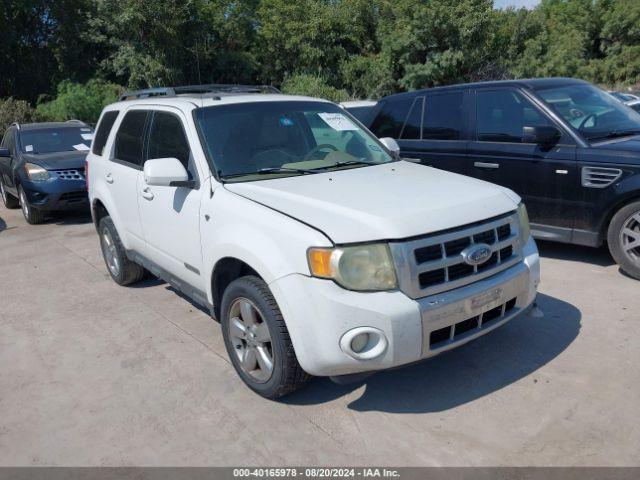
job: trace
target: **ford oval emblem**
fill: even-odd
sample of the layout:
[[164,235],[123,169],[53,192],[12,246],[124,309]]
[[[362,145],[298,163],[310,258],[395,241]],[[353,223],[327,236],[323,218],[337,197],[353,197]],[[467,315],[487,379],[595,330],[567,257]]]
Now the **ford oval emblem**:
[[461,252],[464,260],[467,264],[476,266],[484,263],[489,260],[493,253],[491,248],[489,245],[480,243],[482,244],[474,244],[468,247]]

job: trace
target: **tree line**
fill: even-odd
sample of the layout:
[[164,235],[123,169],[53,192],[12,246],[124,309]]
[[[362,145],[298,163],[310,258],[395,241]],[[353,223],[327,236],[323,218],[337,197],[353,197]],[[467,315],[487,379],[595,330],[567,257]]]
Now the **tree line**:
[[495,10],[491,0],[2,0],[0,13],[0,99],[13,98],[0,104],[0,117],[16,116],[16,111],[25,118],[58,119],[73,117],[94,122],[104,103],[112,101],[122,89],[201,83],[267,83],[291,93],[304,93],[339,100],[350,98],[376,98],[395,92],[459,82],[520,77],[555,76],[579,77],[603,85],[640,85],[640,0],[542,0],[536,8]]

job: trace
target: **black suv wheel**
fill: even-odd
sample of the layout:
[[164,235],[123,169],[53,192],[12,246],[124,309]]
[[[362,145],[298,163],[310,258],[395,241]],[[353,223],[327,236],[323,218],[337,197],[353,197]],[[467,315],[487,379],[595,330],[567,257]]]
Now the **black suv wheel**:
[[234,281],[228,286],[223,295],[221,307],[221,323],[225,345],[235,370],[248,387],[265,398],[274,399],[290,393],[304,385],[310,377],[299,365],[285,322],[274,298],[265,282],[260,278],[253,276],[245,276]]
[[623,207],[616,213],[611,221],[608,231],[608,243],[611,254],[622,270],[630,276],[640,280],[640,201],[636,201]]
[[16,209],[19,205],[19,200],[14,197],[7,192],[3,182],[0,177],[0,195],[4,204],[6,208],[11,209]]
[[30,205],[25,192],[21,186],[18,186],[18,192],[20,199],[20,205],[22,209],[23,216],[28,223],[34,225],[43,223],[45,218],[43,212],[35,208]]

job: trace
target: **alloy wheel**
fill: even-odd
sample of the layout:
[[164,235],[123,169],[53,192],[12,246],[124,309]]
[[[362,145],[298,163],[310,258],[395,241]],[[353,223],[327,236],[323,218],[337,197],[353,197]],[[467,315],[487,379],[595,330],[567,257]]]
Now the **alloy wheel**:
[[631,215],[624,223],[624,225],[620,233],[620,244],[625,255],[635,263],[640,264],[640,210]]
[[117,277],[120,271],[120,266],[118,258],[116,245],[110,232],[108,228],[104,228],[101,239],[102,239],[103,250],[106,263],[109,269],[113,275]]
[[0,194],[1,194],[4,205],[6,206],[8,202],[7,193],[5,189],[3,181],[0,178]]
[[256,381],[262,383],[266,382],[271,378],[274,367],[273,351],[268,326],[257,307],[250,300],[241,297],[236,299],[230,307],[229,316],[229,337],[235,353],[243,371]]
[[27,219],[29,218],[30,208],[24,191],[21,187],[19,193],[20,199],[20,203],[24,217]]

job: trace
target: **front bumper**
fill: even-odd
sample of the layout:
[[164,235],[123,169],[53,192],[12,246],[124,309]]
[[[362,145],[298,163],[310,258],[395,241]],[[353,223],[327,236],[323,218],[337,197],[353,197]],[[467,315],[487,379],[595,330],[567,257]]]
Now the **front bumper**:
[[64,180],[52,179],[42,182],[35,182],[23,181],[22,186],[29,202],[31,206],[44,211],[55,211],[85,209],[88,208],[88,197],[86,189],[86,184],[84,180]]
[[[298,360],[305,371],[316,376],[334,376],[386,369],[415,362],[454,348],[485,334],[527,311],[534,301],[540,277],[539,258],[535,243],[531,238],[524,247],[524,260],[512,267],[493,276],[455,290],[415,300],[398,291],[369,293],[347,291],[330,281],[293,274],[272,282],[270,286],[286,322]],[[361,331],[369,331],[384,338],[384,348],[372,348],[373,355],[355,355],[346,348],[344,340]]]

